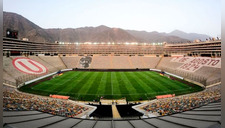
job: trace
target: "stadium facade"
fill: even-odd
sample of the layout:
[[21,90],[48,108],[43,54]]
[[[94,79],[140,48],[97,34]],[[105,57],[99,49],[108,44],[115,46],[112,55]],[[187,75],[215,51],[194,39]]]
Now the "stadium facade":
[[178,55],[201,56],[212,56],[221,57],[221,40],[210,40],[203,42],[179,44],[167,44],[166,42],[156,43],[143,43],[131,42],[121,43],[115,42],[117,43],[111,42],[101,42],[69,43],[64,42],[56,43],[49,43],[33,42],[25,41],[9,38],[3,38],[3,51],[4,55],[10,54],[14,52],[18,53],[20,55],[27,53],[33,55],[39,54],[58,55],[58,54],[65,55],[77,54],[78,55],[134,55],[138,56],[149,55],[159,56],[166,55],[170,56],[173,55]]

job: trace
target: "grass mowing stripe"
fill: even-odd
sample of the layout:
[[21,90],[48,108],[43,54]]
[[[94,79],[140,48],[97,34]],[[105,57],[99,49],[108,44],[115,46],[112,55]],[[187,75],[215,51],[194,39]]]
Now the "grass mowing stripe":
[[75,83],[74,82],[75,86],[73,86],[73,88],[68,92],[71,93],[79,93],[80,90],[88,80],[89,78],[92,74],[93,73],[87,72],[86,71],[85,75],[82,76],[79,82]]
[[122,77],[120,78],[124,81],[125,85],[125,87],[126,85],[128,89],[129,87],[129,91],[131,94],[135,94],[138,92],[136,90],[132,85],[126,76],[124,72],[120,72],[120,73]]
[[[171,92],[175,93],[177,89],[178,90],[185,89],[190,89],[188,88],[183,86],[183,83],[179,82],[181,83],[176,84],[170,79],[164,76],[160,76],[159,74],[151,73],[153,74],[149,74],[155,76],[155,80],[156,78],[161,84],[162,82],[162,85],[169,89],[170,91],[171,89]],[[148,74],[150,73],[146,72],[144,73]],[[157,77],[158,76],[160,77]]]
[[98,89],[97,94],[105,94],[106,83],[107,77],[107,72],[104,72],[100,82],[99,84],[99,88]]
[[[130,93],[129,88],[128,90],[126,83],[125,85],[123,78],[122,80],[121,72],[117,72],[116,76],[117,82],[118,80],[119,87],[121,94],[122,97],[126,97],[126,99],[133,100],[135,99],[131,99],[133,98],[129,95]],[[122,95],[125,94],[127,95]]]
[[134,72],[133,74],[133,78],[135,78],[135,79],[143,89],[145,89],[146,92],[153,92],[152,88],[149,86],[144,82],[143,83],[142,77],[141,79],[139,74],[136,73],[138,72]]
[[103,75],[103,73],[102,72],[98,72],[98,75],[97,73],[95,80],[94,78],[93,82],[90,87],[87,91],[86,93],[91,94],[98,94],[96,93],[100,85],[101,79]]
[[[164,76],[161,76],[159,77],[163,79],[157,79],[160,81],[165,84],[167,84],[171,85],[170,88],[171,86],[171,90],[177,89],[175,90],[180,89],[188,88],[187,87],[183,85],[186,85],[178,81],[172,80]],[[152,71],[151,75],[155,76],[155,78],[158,78],[159,74],[154,72],[154,74]],[[150,73],[148,72],[144,72],[148,74]]]
[[110,72],[111,74],[111,86],[112,92],[111,90],[113,96],[113,83],[112,76],[112,72]]
[[152,78],[151,77],[150,75],[142,74],[144,73],[140,72],[139,73],[143,78],[144,79],[151,84],[149,84],[153,90],[155,90],[155,92],[152,92],[156,94],[157,94],[167,89],[163,87],[161,87],[161,84],[156,81]]
[[[177,94],[175,95],[180,94],[184,94],[185,92],[189,92],[190,88],[190,86],[184,86],[185,84],[178,81],[177,80],[178,84],[172,83],[171,84],[171,80],[173,83],[173,81],[166,77],[160,76],[161,78],[167,80],[169,85],[170,86],[167,86],[172,92],[173,93]],[[155,76],[155,79],[159,78],[156,76],[159,75],[155,72],[151,72],[153,73],[151,74]],[[166,83],[160,80],[158,81],[160,81],[165,84]],[[145,73],[150,74],[148,72]],[[191,87],[192,93],[193,91]],[[183,88],[180,88],[181,87]],[[183,93],[180,93],[181,92]]]
[[133,72],[131,75],[131,72],[125,72],[125,74],[133,87],[135,88],[138,93],[146,93],[145,89],[137,82],[133,75]]
[[70,75],[67,74],[71,74],[71,75],[75,73],[69,72],[65,72],[67,73],[63,73],[65,74],[59,77],[61,78],[57,77],[54,78],[50,80],[52,81],[45,81],[45,83],[54,83],[61,82],[61,79],[60,78],[64,79]]
[[66,78],[67,78],[70,76],[67,74],[71,74],[72,76],[72,73],[68,73],[66,74],[63,75],[65,76],[61,76],[51,79],[52,80],[47,80],[34,86],[33,89],[44,90],[55,90],[53,89],[59,87],[57,86],[62,86],[62,84],[63,86],[62,81],[68,81],[63,79]]
[[107,95],[111,95],[112,93],[111,79],[111,72],[107,72],[106,86],[105,84],[106,88],[105,86],[105,94]]
[[123,78],[122,80],[121,72],[117,72],[116,77],[117,80],[119,85],[120,91],[122,94],[129,94],[130,93],[129,90],[124,82]]
[[[144,83],[150,88],[151,88],[152,91],[150,92],[154,92],[161,91],[161,89],[156,86],[150,79],[149,81],[149,77],[145,75],[141,72],[136,72],[136,76],[140,79],[141,79],[143,83]],[[149,91],[148,93],[150,93]]]
[[143,99],[144,98],[146,93],[147,93],[145,89],[140,85],[140,82],[139,84],[134,76],[133,72],[125,72],[125,74],[130,82],[131,84],[132,82],[132,85],[136,90],[137,93],[140,93],[132,97],[135,97],[136,99],[141,98]]
[[[167,77],[161,76],[159,75],[159,77],[155,77],[154,80],[156,80],[156,81],[161,83],[162,87],[163,86],[172,92],[175,92],[173,91],[178,89],[177,88],[170,86],[173,84],[169,83],[169,80],[165,78]],[[148,75],[154,76],[154,74],[150,74]],[[146,72],[145,71],[145,73],[146,73]]]
[[116,99],[119,97],[121,97],[121,93],[119,88],[119,84],[117,80],[116,74],[118,73],[116,72],[112,72],[111,78],[112,78],[113,92],[113,94],[117,94],[112,97]]
[[74,80],[69,83],[67,84],[69,85],[64,86],[66,87],[61,90],[60,89],[60,94],[62,92],[66,92],[70,93],[70,89],[71,90],[77,85],[77,81],[81,81],[79,80],[83,78],[81,77],[83,77],[88,74],[85,72],[81,72],[79,73],[78,71],[79,74]]
[[152,86],[149,86],[147,82],[143,81],[143,77],[139,77],[141,76],[137,73],[139,72],[134,72],[135,78],[138,82],[138,84],[139,82],[141,86],[146,89],[146,92],[154,92],[154,90],[150,87]]
[[[156,86],[158,86],[161,90],[159,94],[167,94],[168,93],[169,94],[174,92],[167,87],[169,86],[171,86],[166,83],[166,86],[165,83],[160,83],[163,81],[160,81],[160,77],[155,77],[154,75],[150,74],[149,75],[151,79],[151,81],[153,81],[154,82]],[[145,74],[145,73],[146,72],[142,73]]]
[[[87,93],[89,89],[91,86],[92,85],[94,85],[92,84],[96,81],[94,80],[99,76],[97,75],[101,72],[90,72],[91,76],[86,80],[82,87],[79,91],[78,94],[79,92],[83,94]],[[91,94],[93,94],[92,92]]]
[[90,77],[88,81],[84,86],[79,92],[81,92],[83,95],[84,93],[83,98],[83,99],[87,100],[91,100],[92,98],[96,99],[97,97],[96,90],[97,92],[99,84],[101,77],[102,73],[100,72],[94,72],[92,76]]
[[[57,86],[54,88],[52,88],[52,90],[60,92],[62,90],[64,89],[62,88],[67,88],[68,86],[72,86],[73,81],[78,77],[76,76],[79,76],[81,72],[77,72],[79,73],[70,74],[72,75],[68,74],[66,75],[68,75],[70,79],[66,79],[62,84],[55,85]],[[62,77],[61,80],[63,80]]]
[[[139,98],[146,99],[152,99],[157,95],[170,94],[174,92],[178,95],[202,90],[202,88],[195,85],[191,87],[179,81],[168,79],[170,78],[160,76],[159,73],[147,71],[145,72],[99,72],[77,71],[72,71],[70,72],[65,72],[62,76],[49,80],[40,83],[31,87],[30,85],[26,85],[20,88],[20,90],[27,92],[44,95],[54,94],[67,95],[76,100],[78,99],[91,101],[95,99],[99,99],[101,95],[108,99],[117,98],[115,99],[126,97],[128,101],[133,100],[139,100]],[[114,95],[111,94],[114,93]]]

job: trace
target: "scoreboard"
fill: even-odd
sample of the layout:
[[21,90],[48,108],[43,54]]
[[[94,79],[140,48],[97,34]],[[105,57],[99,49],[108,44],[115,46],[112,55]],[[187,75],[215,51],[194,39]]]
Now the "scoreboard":
[[6,32],[6,37],[11,38],[13,38],[18,39],[18,31],[16,30],[7,29]]

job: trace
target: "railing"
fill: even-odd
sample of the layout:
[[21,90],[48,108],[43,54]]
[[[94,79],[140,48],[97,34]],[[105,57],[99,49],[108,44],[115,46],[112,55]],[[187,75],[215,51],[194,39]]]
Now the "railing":
[[206,86],[210,85],[221,82],[221,78],[218,78],[218,79],[207,82],[206,81]]
[[18,83],[7,80],[3,79],[3,83],[6,84],[8,84],[16,87],[18,85],[16,84]]

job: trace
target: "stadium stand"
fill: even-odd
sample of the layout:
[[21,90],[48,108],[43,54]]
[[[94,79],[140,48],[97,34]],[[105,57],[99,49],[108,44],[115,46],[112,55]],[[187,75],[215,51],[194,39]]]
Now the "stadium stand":
[[221,70],[222,69],[216,68],[203,66],[203,67],[196,71],[194,73],[205,78],[206,80],[205,86],[206,85],[211,85],[209,84],[216,80],[220,81],[221,77],[220,78]]
[[[94,56],[91,61],[86,68],[93,69],[133,69],[140,68],[138,69],[147,68],[155,68],[163,70],[183,77],[186,79],[189,79],[200,83],[207,86],[221,81],[220,72],[221,74],[220,68],[203,66],[197,70],[193,72],[178,69],[182,66],[182,63],[170,61],[174,58],[172,57],[162,57],[164,58],[156,57],[150,57],[134,56],[128,57],[130,56]],[[61,60],[59,56],[54,57],[48,56],[49,57],[41,56],[29,56],[29,58],[34,60],[42,64],[47,67],[48,71],[47,74],[50,73],[55,72],[62,69],[69,68],[84,68],[80,62],[81,57],[61,57],[62,59]],[[23,83],[23,82],[42,76],[40,75],[33,75],[22,73],[15,68],[12,63],[12,60],[18,57],[19,56],[15,57],[3,57],[4,64],[3,65],[4,75],[5,81]]]
[[98,69],[108,69],[112,68],[112,61],[110,56],[93,56],[93,60],[91,66],[91,68]]
[[3,68],[9,75],[14,77],[16,80],[20,75],[21,77],[21,72],[16,69],[15,68],[12,63],[12,59],[8,57],[3,57],[3,63],[4,61],[3,66]]
[[156,68],[156,67],[160,60],[160,57],[142,57],[143,62],[144,64],[144,68]]
[[80,114],[88,110],[88,109],[92,109],[92,108],[82,105],[82,106],[73,102],[74,101],[66,100],[62,100],[48,97],[31,95],[31,94],[22,93],[17,91],[13,88],[5,86],[4,85],[3,91],[4,89],[3,96],[3,110],[8,111],[32,111],[32,110],[41,111],[46,113],[50,113],[50,114],[63,116],[70,117],[76,117]]
[[221,69],[219,68],[215,68],[213,72],[209,77],[206,82],[206,85],[211,85],[215,83],[217,83],[221,81]]
[[39,56],[39,58],[46,62],[50,65],[51,65],[57,69],[58,70],[65,69],[66,67],[58,56]]
[[[40,58],[39,56],[29,56],[28,58],[32,59],[42,64],[46,67],[47,67],[48,71],[48,73],[51,73],[56,71],[59,69],[57,69],[53,66],[48,63]],[[53,62],[52,64],[54,64]]]
[[221,85],[216,86],[212,87],[211,87],[204,90],[204,91],[191,94],[187,94],[187,95],[170,98],[164,99],[153,100],[150,104],[144,106],[140,108],[143,109],[149,113],[158,113],[155,115],[162,115],[162,116],[166,115],[170,115],[172,114],[186,111],[203,106],[213,102],[219,102],[221,99],[221,93],[220,91]]
[[68,69],[73,68],[77,68],[77,67],[79,63],[80,57],[78,56],[68,56],[64,57],[66,56],[61,56],[61,58],[65,64],[67,68],[70,68]]
[[167,70],[169,68],[173,70],[174,70],[178,67],[182,65],[182,63],[175,62],[171,62],[172,57],[163,57],[162,59],[156,68],[164,70]]
[[130,56],[111,56],[113,68],[116,69],[132,69],[132,66],[128,58]]
[[16,82],[15,78],[14,78],[7,73],[7,72],[3,70],[3,77],[4,83],[5,83],[16,86]]
[[129,63],[132,63],[132,68],[139,68],[140,69],[145,67],[145,63],[142,61],[142,57],[136,56],[132,56],[128,58],[130,59],[128,60],[132,61]]
[[119,128],[123,127],[130,128],[154,128],[158,127],[175,128],[198,128],[203,127],[201,128],[212,127],[220,127],[221,121],[220,123],[221,115],[221,102],[214,102],[216,103],[211,103],[202,107],[181,113],[174,114],[170,116],[157,117],[151,118],[136,119],[124,120],[123,119],[119,120],[94,120],[88,119],[70,118],[58,116],[53,116],[50,114],[37,111],[3,111],[3,119],[4,127],[30,128],[30,126],[35,127],[33,128],[40,127],[46,127],[50,128],[63,127],[93,128],[98,128],[102,127],[107,128]]
[[[187,71],[185,70],[181,70],[180,67],[184,64],[178,62],[172,61],[173,57],[163,57],[163,58],[157,67],[157,68],[168,72],[173,73],[188,79],[201,83],[205,85],[207,85],[219,82],[221,78],[220,77],[220,68],[214,67],[200,66],[196,71],[192,72]],[[195,58],[193,57],[188,57],[191,58]]]
[[[18,71],[13,65],[13,59],[18,58],[22,57],[21,56],[5,57],[4,55],[3,60],[4,61],[3,68],[4,72],[3,74],[5,83],[9,82],[13,84],[14,85],[18,84],[23,83],[26,81],[28,81],[39,77],[45,74],[39,74],[41,75],[33,74],[27,74],[23,72]],[[42,56],[44,57],[33,56],[29,56],[28,58],[29,58],[38,62],[42,64],[47,68],[47,72],[46,74],[48,74],[53,72],[57,72],[58,70],[65,69],[66,67],[57,55],[57,57],[48,57]],[[23,57],[23,58],[27,58],[27,57]]]

